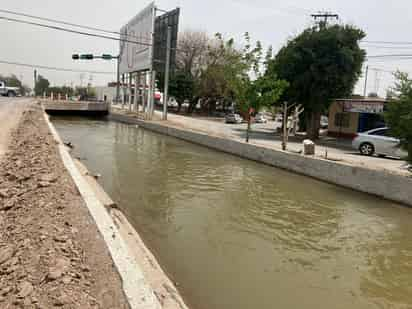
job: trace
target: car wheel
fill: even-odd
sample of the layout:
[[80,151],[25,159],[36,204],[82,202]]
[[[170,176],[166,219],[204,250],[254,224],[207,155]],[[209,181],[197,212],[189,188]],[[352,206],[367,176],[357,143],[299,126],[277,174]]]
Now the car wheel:
[[359,149],[361,154],[364,155],[370,156],[373,155],[374,151],[374,146],[370,143],[362,143]]
[[9,92],[8,93],[8,97],[15,97],[15,93],[11,91]]

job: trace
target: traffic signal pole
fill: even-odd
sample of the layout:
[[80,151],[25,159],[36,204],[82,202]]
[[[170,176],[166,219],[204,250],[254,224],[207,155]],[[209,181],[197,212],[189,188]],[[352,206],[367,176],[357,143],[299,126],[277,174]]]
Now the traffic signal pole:
[[92,54],[73,54],[72,57],[73,60],[92,60],[96,59],[111,60],[115,59],[117,62],[117,75],[116,96],[116,102],[119,102],[120,92],[120,72],[119,68],[120,64],[120,55],[116,56],[114,56],[110,54],[102,54],[101,56],[97,56]]

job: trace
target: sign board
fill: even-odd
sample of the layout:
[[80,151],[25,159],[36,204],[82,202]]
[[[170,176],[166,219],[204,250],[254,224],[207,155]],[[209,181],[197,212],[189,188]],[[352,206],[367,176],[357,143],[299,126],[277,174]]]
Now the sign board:
[[167,39],[167,35],[168,27],[171,27],[171,43],[170,66],[170,72],[174,71],[176,60],[176,51],[178,35],[178,30],[180,10],[179,8],[168,12],[160,16],[156,17],[155,23],[154,54],[153,65],[154,69],[158,72],[164,72],[165,70],[166,53]]
[[[121,28],[120,33],[120,49],[119,70],[120,74],[135,72],[150,69],[152,64],[152,37],[155,14],[155,4],[153,2],[132,19],[129,23]],[[138,44],[134,42],[140,42],[144,44]]]
[[384,102],[376,101],[343,101],[344,107],[344,111],[346,112],[367,113],[374,114],[378,114],[383,113],[384,109]]

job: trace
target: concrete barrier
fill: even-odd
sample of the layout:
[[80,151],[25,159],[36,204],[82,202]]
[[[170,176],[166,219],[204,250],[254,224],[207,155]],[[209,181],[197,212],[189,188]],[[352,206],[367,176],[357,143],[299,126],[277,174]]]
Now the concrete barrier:
[[69,101],[62,100],[58,101],[42,100],[41,102],[45,111],[51,114],[78,114],[101,115],[107,115],[109,112],[109,103],[103,102]]
[[159,133],[171,136],[221,151],[266,164],[318,179],[323,181],[370,194],[390,200],[412,206],[412,178],[395,174],[382,170],[376,170],[328,160],[277,150],[229,139],[212,136],[202,133],[168,126],[155,122],[149,122],[128,116],[113,113],[109,115],[109,119],[130,124],[136,124],[146,129]]

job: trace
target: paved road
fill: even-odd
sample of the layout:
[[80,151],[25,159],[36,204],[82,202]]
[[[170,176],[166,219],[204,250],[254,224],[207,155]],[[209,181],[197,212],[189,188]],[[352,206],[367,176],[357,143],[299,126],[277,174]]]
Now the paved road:
[[5,152],[7,148],[7,144],[12,130],[18,123],[23,110],[27,107],[31,99],[25,98],[15,98],[1,97],[0,95],[0,159]]

